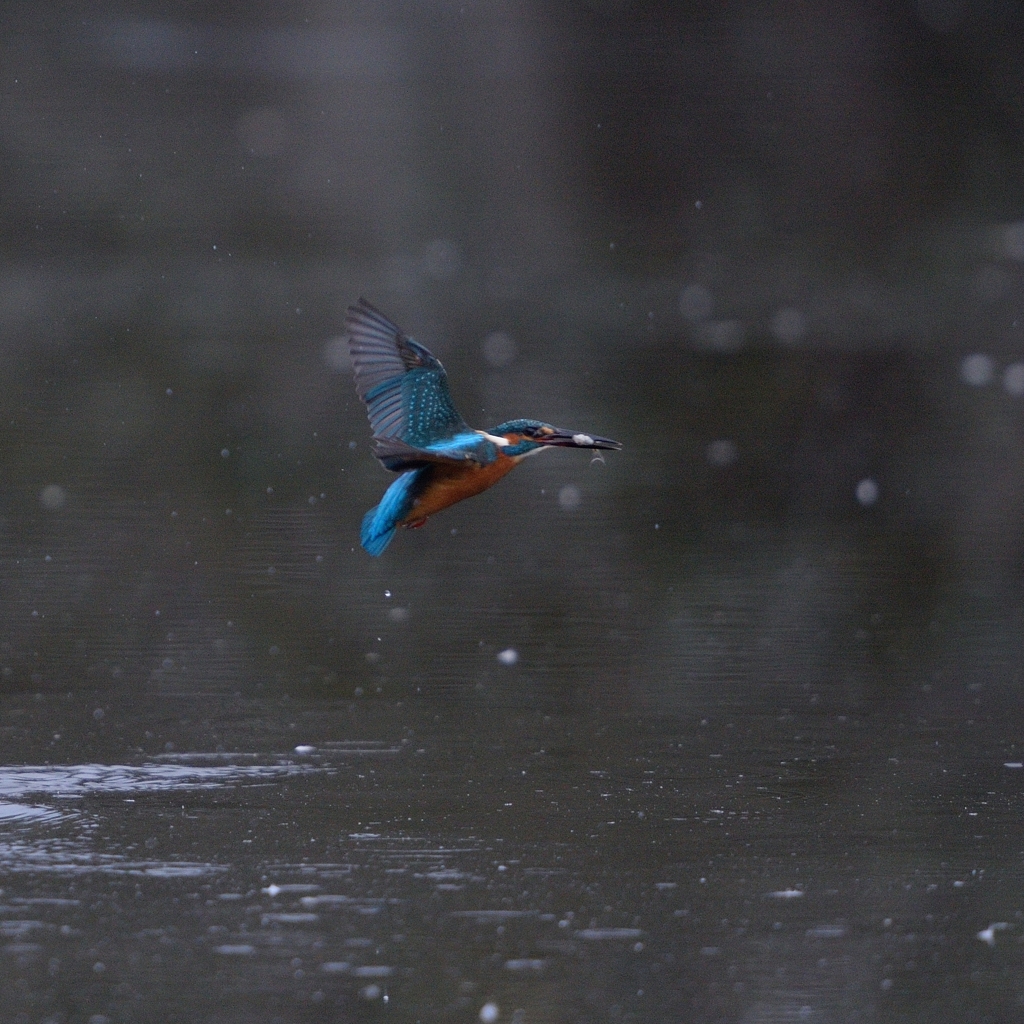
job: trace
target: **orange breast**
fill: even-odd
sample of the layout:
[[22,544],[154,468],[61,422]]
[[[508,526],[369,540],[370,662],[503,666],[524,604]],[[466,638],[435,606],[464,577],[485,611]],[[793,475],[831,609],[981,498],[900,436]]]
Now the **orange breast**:
[[437,464],[430,468],[430,479],[421,495],[416,499],[410,512],[398,525],[410,525],[418,523],[430,516],[464,499],[477,495],[491,486],[513,469],[518,462],[514,459],[499,454],[495,461],[485,467],[473,462],[452,466]]

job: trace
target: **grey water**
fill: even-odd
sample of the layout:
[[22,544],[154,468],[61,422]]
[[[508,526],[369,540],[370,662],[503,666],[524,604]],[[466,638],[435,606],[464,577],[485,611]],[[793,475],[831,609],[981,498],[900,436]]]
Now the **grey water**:
[[[1024,712],[1024,233],[1018,8],[1010,4],[642,5],[622,1],[227,5],[29,4],[11,0],[0,14],[0,1021],[21,1024],[393,1022],[997,1022],[1020,1019],[1024,993]],[[623,442],[622,452],[550,451],[371,558],[359,546],[359,522],[391,479],[374,459],[343,336],[345,308],[362,294],[444,360],[455,404],[474,428],[526,416]]]
[[[12,1020],[321,1019],[477,1020],[748,1020],[1007,1019],[1020,1003],[1015,971],[1022,929],[1019,803],[1022,776],[1020,722],[978,707],[969,718],[939,707],[868,709],[819,693],[784,707],[709,698],[685,709],[605,707],[564,709],[487,698],[473,688],[470,695],[375,699],[150,696],[119,707],[123,693],[8,697],[4,702],[0,927],[5,1017]],[[40,742],[55,727],[60,740]]]

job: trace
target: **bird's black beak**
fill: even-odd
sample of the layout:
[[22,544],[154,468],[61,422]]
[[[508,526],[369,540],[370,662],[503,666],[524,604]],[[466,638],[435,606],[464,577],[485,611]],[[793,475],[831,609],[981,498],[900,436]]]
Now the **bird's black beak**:
[[621,450],[622,443],[606,438],[561,428],[554,428],[553,433],[535,435],[533,440],[547,445],[563,447],[570,447],[590,449]]

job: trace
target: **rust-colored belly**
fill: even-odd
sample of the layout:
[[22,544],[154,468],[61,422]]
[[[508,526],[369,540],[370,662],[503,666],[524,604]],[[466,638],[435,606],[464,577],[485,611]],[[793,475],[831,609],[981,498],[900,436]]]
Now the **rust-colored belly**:
[[411,527],[421,525],[426,518],[464,499],[477,495],[491,486],[513,469],[517,463],[515,459],[499,455],[491,464],[484,466],[474,463],[452,466],[438,464],[430,468],[430,478],[423,491],[415,501],[411,510],[399,525]]

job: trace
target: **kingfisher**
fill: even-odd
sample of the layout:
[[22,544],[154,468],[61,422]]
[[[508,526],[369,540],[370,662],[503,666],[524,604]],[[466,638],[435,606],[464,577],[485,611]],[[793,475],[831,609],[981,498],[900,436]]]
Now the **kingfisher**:
[[380,556],[400,526],[410,529],[422,527],[431,515],[491,487],[527,457],[551,447],[619,450],[622,444],[606,438],[559,428],[534,419],[513,419],[488,430],[472,429],[456,410],[450,396],[446,373],[440,361],[425,347],[409,337],[363,298],[348,308],[346,325],[357,393],[366,406],[374,443],[374,454],[387,469],[400,475],[387,489],[379,504],[365,514],[361,528],[361,544],[370,555]]

